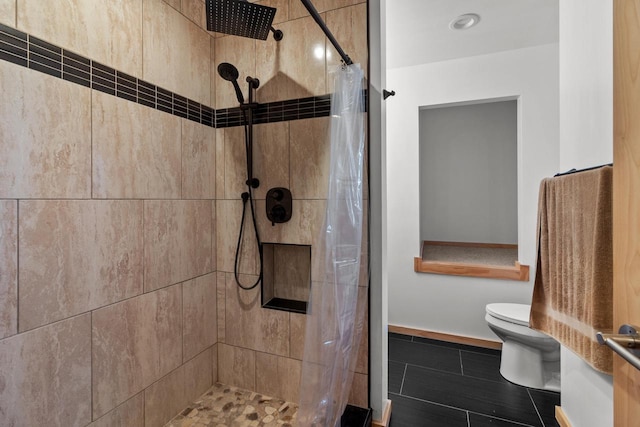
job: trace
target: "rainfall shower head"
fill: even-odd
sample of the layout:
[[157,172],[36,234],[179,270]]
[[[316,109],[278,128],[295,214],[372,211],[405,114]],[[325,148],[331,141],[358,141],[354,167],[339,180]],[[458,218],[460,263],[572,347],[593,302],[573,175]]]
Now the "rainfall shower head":
[[245,0],[207,0],[206,3],[207,12],[206,17],[208,30],[227,34],[259,39],[266,40],[270,31],[274,30],[274,37],[278,40],[277,35],[277,31],[272,29],[272,24],[277,9],[259,4],[250,3]]
[[219,64],[217,68],[219,75],[224,79],[228,81],[232,82],[235,89],[237,98],[240,104],[244,104],[244,98],[241,90],[238,84],[237,80],[239,77],[239,73],[236,67],[229,63],[224,62]]

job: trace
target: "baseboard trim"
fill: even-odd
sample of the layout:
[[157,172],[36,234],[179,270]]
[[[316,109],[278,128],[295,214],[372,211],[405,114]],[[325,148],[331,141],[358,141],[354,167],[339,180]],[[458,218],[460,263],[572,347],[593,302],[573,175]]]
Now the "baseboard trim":
[[497,341],[493,341],[476,338],[448,334],[417,329],[399,326],[389,325],[387,330],[390,332],[421,337],[425,338],[438,340],[486,348],[501,350],[502,348],[502,342]]
[[373,420],[372,423],[372,427],[388,427],[390,422],[392,407],[392,401],[387,399],[383,412],[381,420]]
[[571,427],[571,424],[568,419],[566,415],[562,409],[561,406],[556,406],[555,409],[555,417],[560,427]]

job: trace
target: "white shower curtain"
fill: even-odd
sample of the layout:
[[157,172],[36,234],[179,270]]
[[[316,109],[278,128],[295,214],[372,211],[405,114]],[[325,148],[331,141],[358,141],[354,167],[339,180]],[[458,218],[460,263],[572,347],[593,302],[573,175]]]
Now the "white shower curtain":
[[364,125],[363,72],[358,65],[344,66],[332,74],[335,88],[331,103],[331,153],[329,185],[324,225],[317,246],[311,250],[316,252],[314,270],[319,277],[314,277],[307,316],[306,334],[300,391],[300,406],[297,417],[297,425],[307,427],[332,427],[340,425],[340,418],[346,406],[353,377],[361,334],[366,301],[366,287],[368,283],[366,276],[366,259],[362,260],[363,209]]

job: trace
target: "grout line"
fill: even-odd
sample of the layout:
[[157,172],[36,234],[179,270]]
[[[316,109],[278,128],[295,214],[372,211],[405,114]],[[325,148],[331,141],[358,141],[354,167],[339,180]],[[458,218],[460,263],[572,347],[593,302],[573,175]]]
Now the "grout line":
[[147,249],[145,233],[145,219],[146,201],[142,199],[142,222],[141,226],[142,238],[142,290],[141,295],[145,293],[146,277],[146,253]]
[[291,150],[292,152],[291,135],[291,127],[290,122],[286,122],[287,124],[288,149],[288,188],[291,189],[292,187],[292,167],[291,163],[292,157]]
[[93,311],[91,311],[90,316],[90,368],[91,372],[90,375],[91,379],[91,383],[90,387],[91,393],[90,397],[91,401],[91,421],[95,421],[93,414],[94,414],[94,401],[93,397],[94,377],[94,371],[93,342]]
[[145,424],[146,424],[146,389],[144,389],[141,391],[142,395],[142,409],[143,415],[142,419]]
[[403,374],[401,385],[399,393],[402,394],[402,391],[404,384],[406,376],[406,372],[407,370],[408,364],[405,364]]
[[438,406],[461,411],[464,411],[470,414],[472,413],[478,415],[486,417],[493,418],[497,420],[504,421],[513,424],[517,426],[530,427],[534,427],[529,424],[525,424],[521,422],[479,412],[453,406],[436,402],[431,401],[419,398],[408,395],[401,395],[397,393],[389,392],[389,395],[394,395],[406,398],[412,400],[420,402],[432,404]]
[[542,426],[545,426],[544,421],[543,421],[539,411],[531,394],[529,389],[527,388],[526,390],[532,404],[540,421]]
[[474,413],[472,414],[479,415],[485,417],[492,418],[498,420],[507,422],[516,426],[531,427],[536,427],[529,424],[526,424],[518,421],[512,420],[505,418],[499,417],[492,415],[484,414],[479,412],[473,411],[467,411],[469,414]]
[[[215,199],[191,198],[185,198],[181,199],[176,197],[172,198],[142,197],[137,197],[101,197],[92,199],[90,198],[70,197],[54,198],[48,198],[32,197],[16,199],[4,199],[8,200],[37,201],[53,201],[57,202],[62,201],[86,201],[159,201],[173,202],[194,201],[199,201],[201,202]],[[234,198],[230,199],[221,199],[224,200],[236,200],[240,201],[239,198]],[[294,199],[297,200],[317,200],[315,199]],[[257,200],[263,201],[266,199],[254,199]],[[324,199],[316,199],[319,200],[326,200]]]
[[180,310],[181,312],[180,316],[181,330],[181,356],[182,364],[186,363],[185,359],[184,344],[185,329],[184,312],[185,299],[184,298],[184,292],[185,282],[180,284],[181,298]]
[[[406,362],[403,361],[390,359],[389,361],[391,361],[397,363],[405,364],[405,365],[419,368],[442,373],[460,376],[462,375],[460,373],[448,371],[436,368],[429,367],[412,363]],[[488,381],[492,381],[490,380],[485,380]],[[473,377],[471,378],[475,378],[477,377]],[[483,378],[479,378],[477,379],[481,379]]]
[[[427,370],[434,371],[456,375],[460,375],[454,373],[409,363],[405,363],[405,369],[403,375],[402,384],[400,389],[400,393],[395,393],[389,392],[389,395],[397,395],[419,401],[453,409],[466,411],[467,415],[467,422],[469,426],[471,425],[470,418],[471,413],[486,417],[494,418],[494,419],[508,422],[514,425],[521,426],[534,427],[529,424],[504,418],[498,417],[492,414],[487,414],[456,407],[445,404],[439,403],[418,398],[409,395],[403,394],[404,383],[406,378],[406,374],[408,366],[413,366]],[[535,403],[529,389],[526,389],[529,397],[533,404],[542,426],[544,426],[540,412],[535,404]],[[489,381],[495,383],[499,383],[498,381],[467,375],[467,377],[485,381]],[[459,349],[459,354],[462,373],[464,374],[463,370],[462,351],[466,350]],[[389,360],[397,363],[398,361]]]
[[[144,55],[144,30],[145,4],[144,0],[140,5],[140,57],[141,55],[140,73],[141,75],[139,79],[144,80],[145,73],[144,60],[145,56]],[[157,108],[157,84],[156,87],[156,93],[155,102]]]
[[464,375],[464,372],[462,356],[462,352],[463,351],[459,350],[459,356],[461,371],[461,375],[465,376]]
[[15,217],[16,253],[16,273],[15,277],[16,295],[16,328],[15,333],[17,334],[21,333],[20,328],[20,260],[20,199],[16,200]]
[[133,295],[124,299],[120,300],[98,307],[78,313],[73,314],[63,318],[54,320],[49,323],[37,326],[33,328],[24,331],[18,332],[21,334],[38,330],[51,325],[72,319],[83,315],[90,314],[96,311],[122,303],[137,298],[159,291],[165,291],[172,287],[180,285],[185,282],[191,280],[211,274],[211,272],[205,274],[168,285],[139,294]]
[[[406,364],[408,366],[416,367],[422,369],[453,375],[459,376],[463,376],[462,374],[455,372],[448,371],[436,368],[405,362],[397,360],[389,359],[389,361]],[[503,384],[503,381],[494,380],[476,376],[467,374],[466,377],[488,382],[494,383]]]
[[[93,133],[93,116],[94,94],[95,91],[90,89],[90,103],[89,107],[90,119],[90,133],[89,137],[90,143],[90,184],[89,199],[94,200],[94,181],[93,183],[94,176],[94,172],[93,167],[94,161],[93,144],[94,146]],[[90,77],[91,80],[91,74]]]
[[391,393],[390,391],[389,395],[395,395],[403,397],[409,399],[421,402],[426,403],[432,404],[438,406],[461,411],[467,411],[466,409],[460,408],[453,406],[427,400],[415,397],[408,395],[403,395],[396,393]]
[[184,177],[185,173],[184,154],[184,147],[185,143],[184,138],[184,129],[185,123],[184,119],[181,119],[179,128],[180,132],[180,161],[181,159],[180,166],[180,199],[182,200],[184,197]]

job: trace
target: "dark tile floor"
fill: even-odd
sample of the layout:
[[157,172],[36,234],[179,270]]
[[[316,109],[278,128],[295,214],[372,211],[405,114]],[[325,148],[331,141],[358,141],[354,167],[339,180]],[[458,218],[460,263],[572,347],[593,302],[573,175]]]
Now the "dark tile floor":
[[556,405],[560,405],[560,394],[532,389],[512,384],[499,374],[500,351],[390,333],[389,338],[389,398],[393,401],[390,427],[411,427],[434,426],[453,427],[514,426],[557,427],[554,414]]

